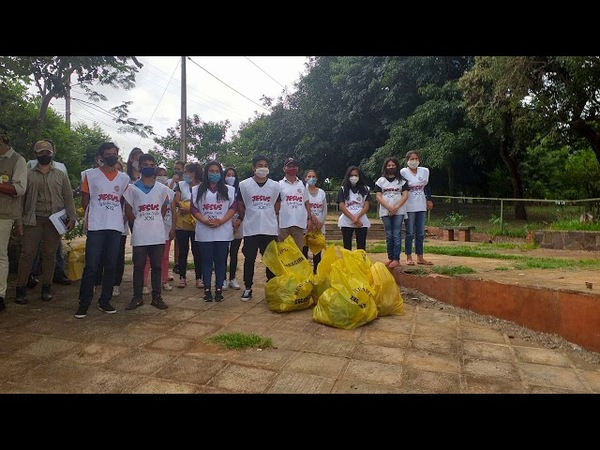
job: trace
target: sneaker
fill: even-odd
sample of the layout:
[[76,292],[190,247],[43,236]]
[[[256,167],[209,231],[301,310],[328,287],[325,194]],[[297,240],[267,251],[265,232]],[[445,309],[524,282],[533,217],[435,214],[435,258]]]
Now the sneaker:
[[212,294],[210,290],[210,288],[206,289],[205,288],[204,296],[204,298],[203,296],[205,302],[212,302],[213,300]]
[[51,292],[51,285],[49,284],[45,284],[43,285],[42,286],[42,290],[41,299],[44,301],[50,301],[53,297],[53,296]]
[[241,300],[244,301],[248,301],[252,296],[252,289],[245,289],[241,297]]
[[115,297],[119,296],[120,294],[120,287],[115,285],[116,286],[113,286],[112,296]]
[[28,278],[27,285],[27,287],[31,289],[35,287],[36,287],[39,282],[39,280],[32,274],[30,274]]
[[143,299],[133,297],[126,306],[125,309],[128,310],[133,310],[142,305],[143,305]]
[[103,305],[101,304],[99,304],[99,309],[104,312],[108,314],[112,314],[116,313],[116,309],[109,303],[107,303]]
[[169,275],[168,280],[169,281],[173,281],[174,279],[173,275]]
[[185,288],[187,286],[187,282],[186,278],[184,278],[180,277],[177,287],[181,288]]
[[85,318],[87,314],[88,307],[83,305],[79,305],[77,312],[75,314],[75,318]]
[[204,284],[202,280],[203,279],[197,279],[196,282],[196,288],[202,289],[204,288]]
[[179,274],[179,265],[177,264],[175,264],[173,268],[173,273],[175,274]]
[[22,305],[24,305],[28,303],[27,299],[26,298],[26,287],[24,286],[19,287],[19,285],[16,289],[15,303]]
[[238,283],[237,279],[233,278],[235,279],[231,279],[229,283],[229,287],[236,290],[240,290],[241,288],[240,284]]
[[168,306],[161,297],[157,297],[152,299],[151,305],[159,309],[163,310],[168,308]]
[[173,288],[171,284],[167,282],[162,285],[162,289],[166,291],[171,291]]
[[150,293],[150,289],[146,286],[144,286],[143,289],[142,293],[144,294],[148,294]]
[[217,302],[221,302],[223,299],[222,290],[218,289],[215,292],[215,301]]
[[227,290],[228,288],[228,284],[226,279],[224,279],[222,287],[222,290]]

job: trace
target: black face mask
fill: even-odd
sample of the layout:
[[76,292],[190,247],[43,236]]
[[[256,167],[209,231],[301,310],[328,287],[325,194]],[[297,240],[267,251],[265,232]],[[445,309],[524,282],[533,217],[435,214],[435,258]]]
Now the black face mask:
[[105,164],[111,167],[115,166],[118,160],[118,157],[113,155],[109,156],[103,157],[104,164]]
[[50,155],[43,155],[37,157],[37,160],[40,165],[46,165],[50,164],[52,160],[52,156]]
[[151,177],[155,176],[156,168],[154,167],[142,167],[141,169],[141,173],[143,177]]
[[395,168],[386,168],[386,173],[388,176],[395,175],[397,169]]

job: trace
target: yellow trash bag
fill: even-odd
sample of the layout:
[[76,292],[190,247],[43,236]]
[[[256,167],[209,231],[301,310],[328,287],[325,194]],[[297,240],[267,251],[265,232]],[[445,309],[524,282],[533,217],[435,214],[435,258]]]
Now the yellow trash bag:
[[313,312],[313,319],[317,322],[343,329],[353,329],[366,324],[377,318],[377,307],[375,303],[373,290],[361,274],[346,273],[340,264],[336,262],[331,267],[331,287],[325,290],[318,300]]
[[72,247],[69,244],[69,249],[67,254],[68,264],[68,271],[67,275],[70,280],[75,281],[81,279],[82,277],[85,264],[85,242],[84,242]]
[[[182,216],[180,215],[177,220],[181,220],[184,224],[195,226],[197,221],[195,217],[190,213]],[[181,208],[188,209],[192,206],[190,200],[184,200],[179,202]]]
[[399,315],[404,315],[404,305],[402,295],[394,277],[388,268],[381,262],[376,262],[371,266],[370,273],[370,283],[375,292],[375,301],[378,311],[378,316]]
[[293,237],[289,236],[282,242],[273,241],[268,244],[263,255],[263,263],[276,275],[265,284],[265,295],[269,309],[273,311],[282,312],[305,309],[313,305],[315,301],[311,295],[314,287],[314,276],[312,267],[296,244]]
[[328,245],[322,253],[322,258],[317,268],[315,279],[315,287],[313,291],[313,295],[317,300],[321,295],[322,293],[331,286],[329,277],[330,277],[331,268],[333,263],[341,258],[341,254],[338,245]]
[[310,251],[313,255],[317,254],[323,250],[326,245],[326,241],[325,236],[320,228],[319,230],[315,230],[307,232],[304,237],[304,246],[308,246]]

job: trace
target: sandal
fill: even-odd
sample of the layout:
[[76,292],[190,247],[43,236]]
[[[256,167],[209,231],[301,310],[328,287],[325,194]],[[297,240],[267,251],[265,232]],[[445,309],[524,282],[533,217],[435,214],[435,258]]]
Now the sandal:
[[435,265],[432,262],[424,260],[420,260],[422,261],[417,261],[417,264],[424,265]]
[[414,266],[415,264],[415,262],[411,260],[407,260],[407,265],[410,266]]

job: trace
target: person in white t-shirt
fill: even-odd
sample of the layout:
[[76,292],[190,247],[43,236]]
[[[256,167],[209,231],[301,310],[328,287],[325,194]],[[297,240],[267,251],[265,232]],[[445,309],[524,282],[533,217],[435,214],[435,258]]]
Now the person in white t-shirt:
[[104,142],[99,147],[97,154],[104,164],[97,168],[87,170],[82,173],[83,179],[81,190],[82,199],[80,204],[85,211],[86,242],[85,249],[85,264],[79,291],[79,306],[75,316],[80,319],[86,317],[88,309],[94,295],[94,285],[97,273],[104,262],[102,285],[99,301],[99,309],[108,314],[113,314],[117,310],[110,304],[115,279],[119,248],[124,227],[122,204],[122,197],[129,183],[129,177],[124,173],[118,171],[115,166],[118,161],[119,148],[112,142]]
[[[307,185],[309,201],[309,205],[311,212],[311,219],[308,221],[307,232],[315,230],[320,230],[325,235],[325,222],[328,212],[327,200],[325,191],[317,186],[318,176],[316,169],[308,169],[305,173],[305,177],[304,179]],[[313,255],[313,272],[316,274],[318,266],[321,260],[322,252],[319,252]],[[308,258],[309,245],[304,245],[302,249],[304,256]]]
[[204,164],[203,183],[193,188],[192,193],[192,204],[190,210],[196,220],[195,238],[202,258],[204,297],[205,302],[213,302],[211,290],[213,266],[215,273],[215,301],[219,302],[223,300],[222,289],[226,275],[229,244],[234,239],[234,231],[232,223],[232,219],[235,213],[236,192],[234,188],[225,183],[223,167],[218,161],[212,160]]
[[408,186],[406,182],[400,174],[400,164],[396,157],[388,157],[383,161],[381,176],[375,183],[374,191],[379,205],[378,212],[383,223],[386,235],[386,243],[388,259],[387,265],[389,269],[393,269],[400,266],[400,256],[402,248],[402,227],[406,211],[405,204],[408,198]]
[[311,213],[308,198],[308,192],[305,183],[297,176],[299,169],[299,165],[296,159],[290,157],[286,159],[283,168],[285,174],[284,178],[279,181],[281,188],[280,196],[281,200],[279,214],[278,218],[279,222],[279,229],[278,238],[279,242],[283,242],[288,236],[292,236],[299,249],[302,250],[308,220],[311,220]]
[[[241,301],[248,301],[252,296],[252,290],[254,274],[254,267],[258,252],[263,254],[268,244],[278,238],[278,228],[277,216],[280,206],[280,195],[281,185],[276,181],[269,178],[269,159],[264,155],[257,155],[252,159],[253,176],[241,181],[239,185],[240,189],[241,200],[239,204],[241,208],[240,216],[244,223],[244,241],[242,252],[245,258],[244,263],[244,279],[245,289],[241,297]],[[266,272],[267,281],[276,275],[267,267]]]
[[159,309],[165,309],[169,307],[161,297],[162,287],[162,266],[166,237],[164,221],[168,203],[174,198],[174,192],[166,186],[156,182],[156,160],[151,154],[142,154],[139,158],[139,165],[141,178],[134,183],[129,185],[123,195],[125,199],[125,213],[129,222],[134,224],[131,231],[132,256],[133,262],[133,296],[125,309],[132,310],[143,304],[144,267],[148,256],[150,259],[151,269],[150,274],[152,290],[152,298],[151,305]]
[[366,250],[367,233],[370,226],[370,221],[367,215],[370,207],[370,190],[359,167],[355,166],[349,166],[347,170],[338,194],[337,199],[341,213],[338,219],[338,227],[342,230],[343,247],[348,250],[352,250],[352,240],[353,234],[355,234],[357,251],[359,249]]

